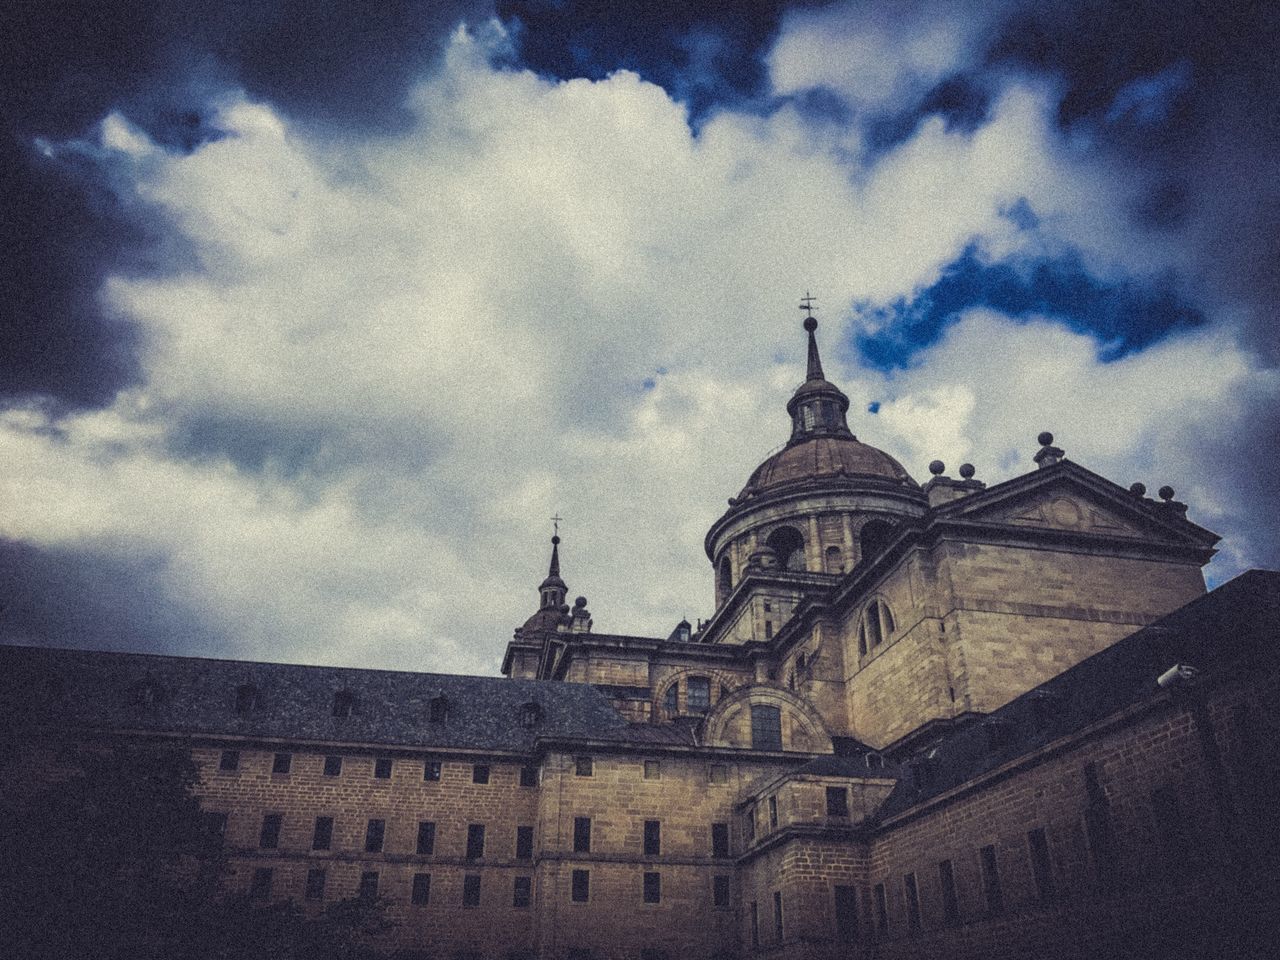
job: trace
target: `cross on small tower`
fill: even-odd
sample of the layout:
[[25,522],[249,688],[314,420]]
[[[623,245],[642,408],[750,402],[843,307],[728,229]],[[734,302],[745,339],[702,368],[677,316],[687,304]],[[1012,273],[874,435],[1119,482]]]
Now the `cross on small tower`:
[[553,534],[558,536],[558,523],[565,519],[557,515],[550,518],[553,522]]
[[805,296],[801,298],[801,303],[799,309],[805,310],[807,317],[812,317],[813,313],[812,303],[817,299],[813,297],[806,291]]

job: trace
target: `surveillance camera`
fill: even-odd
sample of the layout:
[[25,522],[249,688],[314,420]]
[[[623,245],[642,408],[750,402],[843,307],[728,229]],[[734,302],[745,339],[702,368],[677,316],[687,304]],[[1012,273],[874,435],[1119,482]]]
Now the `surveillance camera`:
[[1186,686],[1193,682],[1199,673],[1198,669],[1188,664],[1176,664],[1157,677],[1157,684],[1162,688],[1174,688]]

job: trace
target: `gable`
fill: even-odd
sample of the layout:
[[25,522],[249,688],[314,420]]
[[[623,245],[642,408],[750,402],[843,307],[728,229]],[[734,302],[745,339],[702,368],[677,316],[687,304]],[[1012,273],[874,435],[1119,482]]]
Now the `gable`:
[[1041,492],[999,509],[968,518],[1032,528],[1067,530],[1116,536],[1143,537],[1150,535],[1150,530],[1144,531],[1130,518],[1124,517],[1112,507],[1094,502],[1076,490],[1051,490]]

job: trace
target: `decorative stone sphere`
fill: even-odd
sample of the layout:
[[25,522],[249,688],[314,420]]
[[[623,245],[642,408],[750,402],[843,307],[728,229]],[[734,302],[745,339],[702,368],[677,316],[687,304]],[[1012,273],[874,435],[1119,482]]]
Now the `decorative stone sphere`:
[[1054,439],[1053,433],[1046,431],[1039,433],[1037,440],[1043,446],[1048,446],[1052,444]]
[[584,596],[578,596],[574,602],[574,606],[578,608],[584,608],[587,604],[587,598]]
[[963,463],[959,469],[959,473],[962,478],[967,480],[972,478],[975,474],[975,467],[970,463]]
[[1159,489],[1158,493],[1162,500],[1171,501],[1175,495],[1175,491],[1171,486],[1165,485]]
[[1139,482],[1135,482],[1130,486],[1129,491],[1134,495],[1138,497],[1144,496],[1146,492],[1145,484]]
[[941,476],[945,470],[945,465],[943,461],[939,460],[932,460],[928,467],[930,473],[935,476]]

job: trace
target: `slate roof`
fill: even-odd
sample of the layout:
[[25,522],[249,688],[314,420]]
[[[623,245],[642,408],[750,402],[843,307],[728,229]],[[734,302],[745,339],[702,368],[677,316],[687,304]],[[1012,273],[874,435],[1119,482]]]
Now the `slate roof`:
[[[39,648],[0,645],[0,694],[4,712],[21,710],[21,716],[0,719],[43,722],[52,726],[120,729],[308,741],[332,741],[460,750],[531,752],[536,737],[578,738],[625,737],[629,724],[602,691],[586,684],[484,677]],[[251,684],[261,695],[257,709],[237,714],[237,689]],[[333,717],[334,694],[346,690],[355,696],[355,708],[348,718]],[[531,702],[541,707],[540,721],[531,729],[520,724],[521,705]],[[430,700],[443,694],[448,702],[445,722],[430,722]],[[147,704],[148,683],[156,696]]]
[[1228,662],[1238,670],[1275,670],[1280,652],[1280,572],[1254,570],[1244,574],[1083,661],[982,719],[940,739],[900,766],[900,781],[878,813],[882,820],[954,788],[1060,738],[1098,722],[1157,694],[1156,678],[1175,664],[1191,664],[1206,677]]

